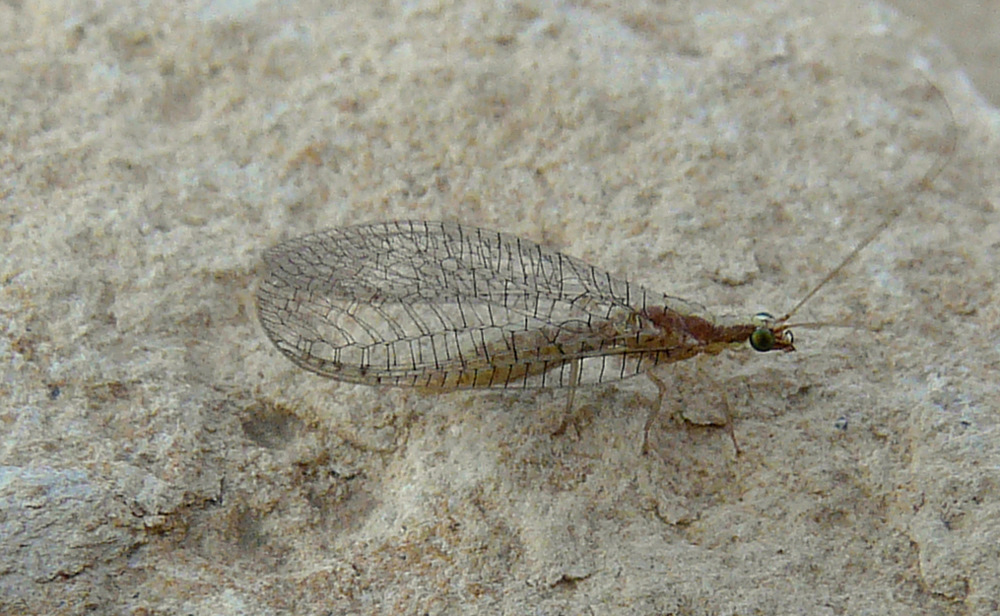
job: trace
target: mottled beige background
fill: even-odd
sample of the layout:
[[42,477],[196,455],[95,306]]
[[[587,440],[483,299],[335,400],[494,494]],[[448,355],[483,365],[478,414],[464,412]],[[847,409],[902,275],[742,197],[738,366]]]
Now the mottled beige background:
[[969,0],[960,2],[925,0],[893,0],[889,3],[899,9],[902,13],[923,23],[952,50],[976,87],[993,106],[1000,106],[1000,16],[1000,3],[995,0]]
[[[1000,326],[999,119],[947,47],[931,36],[940,18],[965,14],[948,6],[926,27],[878,4],[830,2],[282,2],[98,3],[72,1],[0,4],[0,251],[0,614],[996,614],[1000,595]],[[846,326],[796,330],[799,352],[778,356],[747,351],[661,370],[673,390],[650,432],[652,451],[643,456],[640,435],[656,390],[643,378],[577,392],[573,430],[555,437],[565,392],[463,392],[436,396],[347,385],[303,373],[273,349],[255,322],[253,292],[263,247],[321,227],[404,218],[444,219],[511,231],[723,314],[786,311],[891,211],[902,215],[796,318]],[[920,178],[942,160],[948,164],[931,183]]]

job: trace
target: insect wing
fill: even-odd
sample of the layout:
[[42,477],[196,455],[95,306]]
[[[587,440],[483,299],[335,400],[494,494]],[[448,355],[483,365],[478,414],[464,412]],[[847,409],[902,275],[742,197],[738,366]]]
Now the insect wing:
[[661,359],[656,351],[635,351],[653,332],[637,312],[656,296],[581,261],[508,234],[446,223],[403,221],[334,229],[286,241],[265,252],[267,272],[258,289],[258,313],[264,329],[279,350],[301,367],[325,376],[356,383],[414,386],[441,389],[495,387],[554,387],[570,385],[573,377],[582,385],[620,379],[642,372]]

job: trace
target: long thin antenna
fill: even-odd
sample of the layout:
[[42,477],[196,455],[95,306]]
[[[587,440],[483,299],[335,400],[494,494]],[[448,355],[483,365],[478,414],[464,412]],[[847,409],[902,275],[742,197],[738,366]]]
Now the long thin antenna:
[[[841,273],[844,268],[855,260],[858,254],[869,245],[903,213],[898,206],[885,218],[849,252],[845,258],[834,268],[797,303],[791,310],[778,320],[779,324],[786,321],[811,299],[829,282]],[[954,156],[957,145],[958,134],[953,111],[946,98],[938,87],[928,80],[928,84],[932,90],[944,104],[949,114],[950,119],[947,136],[948,142],[946,150],[928,170],[916,184],[926,189],[930,187]]]

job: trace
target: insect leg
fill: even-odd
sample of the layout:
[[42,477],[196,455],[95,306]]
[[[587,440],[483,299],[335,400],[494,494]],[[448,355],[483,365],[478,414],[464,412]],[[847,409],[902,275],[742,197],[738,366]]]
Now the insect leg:
[[723,401],[726,412],[726,423],[727,431],[729,434],[733,443],[736,455],[739,456],[742,452],[738,444],[735,433],[733,416],[731,407],[728,400],[728,396],[723,387],[722,392]]
[[575,359],[570,362],[570,380],[568,388],[567,402],[562,421],[559,426],[551,435],[558,436],[564,434],[569,425],[570,419],[572,416],[572,409],[575,396],[575,392],[580,380],[581,372],[581,359]]
[[[651,371],[644,374],[656,385],[658,392],[657,402],[651,409],[644,424],[642,452],[644,456],[649,453],[649,433],[653,423],[662,409],[668,390],[666,383]],[[733,416],[727,395],[723,389],[722,394],[726,420],[725,425],[732,441],[737,455],[742,453],[735,435]],[[696,364],[698,371],[702,370],[702,364],[699,357]]]
[[656,386],[659,391],[656,404],[650,409],[644,426],[643,437],[642,454],[646,456],[649,452],[649,433],[652,425],[662,408],[667,392],[667,386],[664,381],[650,371],[645,374]]

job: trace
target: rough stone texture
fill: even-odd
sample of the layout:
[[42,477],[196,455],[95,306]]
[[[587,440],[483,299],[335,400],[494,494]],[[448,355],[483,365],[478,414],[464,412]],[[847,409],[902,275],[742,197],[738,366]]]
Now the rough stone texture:
[[995,107],[1000,104],[1000,74],[996,69],[1000,55],[1000,4],[992,0],[968,0],[961,2],[953,2],[949,0],[889,0],[890,4],[898,8],[902,14],[918,19],[942,39],[961,61],[962,65],[980,93]]
[[[994,614],[1000,607],[1000,451],[997,376],[1000,365],[998,117],[972,92],[946,52],[887,9],[850,3],[783,2],[613,3],[283,3],[222,1],[202,4],[7,3],[0,6],[3,259],[0,263],[0,612],[166,614]],[[553,438],[564,404],[563,393],[458,393],[436,396],[339,384],[300,371],[272,349],[255,322],[252,294],[259,254],[270,243],[320,227],[398,218],[447,219],[519,233],[720,313],[785,312],[890,212],[901,216],[796,318],[851,326],[797,330],[799,352],[778,357],[747,352],[663,371],[677,391],[652,427],[650,455],[640,453],[642,429],[655,389],[643,379],[578,392],[574,431]],[[931,186],[919,180],[948,150],[951,126],[959,145]],[[741,454],[718,424],[729,414]]]

